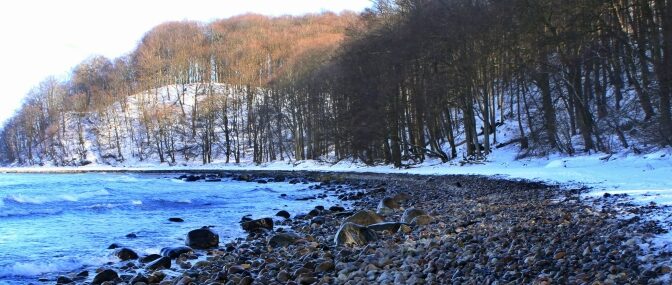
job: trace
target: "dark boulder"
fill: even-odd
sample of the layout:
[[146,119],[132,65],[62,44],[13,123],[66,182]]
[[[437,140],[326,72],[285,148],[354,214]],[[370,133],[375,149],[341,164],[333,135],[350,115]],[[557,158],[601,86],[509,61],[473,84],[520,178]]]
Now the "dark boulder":
[[168,219],[171,222],[176,222],[180,223],[185,221],[181,218],[176,217],[172,217]]
[[165,257],[168,257],[172,259],[178,258],[181,254],[190,253],[193,251],[192,248],[184,246],[185,247],[168,247],[161,249],[161,255]]
[[148,264],[146,267],[148,270],[152,270],[167,269],[171,268],[171,259],[168,257],[164,256]]
[[106,269],[97,274],[94,278],[91,284],[97,285],[109,281],[115,281],[119,277],[116,271],[110,269]]
[[108,245],[108,249],[116,249],[122,247],[120,244],[116,243],[112,243],[109,247]]
[[291,215],[290,214],[290,213],[284,210],[282,210],[278,212],[277,211],[276,216],[282,217],[286,219],[289,219]]
[[271,237],[268,242],[268,246],[272,248],[286,247],[295,243],[300,237],[294,234],[286,233],[278,233]]
[[145,256],[139,259],[140,262],[143,263],[149,263],[158,259],[162,257],[162,255],[156,254],[152,254]]
[[59,276],[56,281],[56,284],[69,284],[74,282],[73,280],[65,276]]
[[346,222],[341,226],[336,234],[334,241],[336,245],[340,246],[343,245],[354,245],[361,246],[377,240],[378,238],[375,232],[367,227],[352,223]]
[[120,248],[116,250],[115,249],[114,255],[118,257],[121,261],[133,260],[138,258],[138,256],[136,252],[128,248]]
[[385,223],[380,223],[369,225],[368,228],[377,232],[379,232],[388,231],[395,234],[404,223],[392,222],[383,222]]
[[345,210],[345,208],[340,206],[332,206],[328,209],[332,212],[344,212]]
[[195,230],[190,231],[187,236],[185,243],[188,246],[197,249],[206,249],[216,247],[219,245],[219,235],[210,229],[211,228],[204,227],[203,228]]
[[413,221],[414,218],[420,216],[425,215],[429,215],[423,210],[422,210],[414,208],[410,208],[405,210],[402,216],[401,221],[401,222],[409,224]]
[[366,210],[362,210],[349,217],[344,220],[344,223],[352,223],[357,224],[363,226],[367,226],[369,225],[383,222],[383,220],[379,215],[372,211]]
[[273,228],[273,222],[272,218],[262,218],[241,223],[242,229],[248,232],[254,232],[266,230],[272,230]]
[[401,208],[401,206],[397,200],[392,197],[384,197],[379,203],[377,207],[377,213],[380,214],[385,215],[393,213],[395,209],[396,210]]
[[143,275],[140,273],[137,274],[137,275],[133,277],[130,281],[130,284],[143,283],[148,284],[146,283],[150,283],[149,282],[148,278]]
[[416,217],[411,221],[412,226],[413,225],[425,225],[430,224],[433,220],[431,216],[427,215],[421,215]]

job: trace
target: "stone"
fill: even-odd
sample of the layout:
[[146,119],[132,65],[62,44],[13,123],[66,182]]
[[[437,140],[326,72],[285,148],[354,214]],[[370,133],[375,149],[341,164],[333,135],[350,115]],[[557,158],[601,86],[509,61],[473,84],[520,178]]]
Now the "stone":
[[180,223],[185,221],[181,218],[176,217],[172,217],[168,219],[171,222],[173,222]]
[[263,219],[259,219],[248,221],[241,223],[242,229],[248,232],[256,232],[262,230],[272,230],[273,228],[273,220],[270,218],[261,218]]
[[336,245],[357,245],[359,246],[368,244],[369,242],[376,241],[378,238],[375,231],[363,226],[357,224],[346,222],[341,226],[336,234],[334,241]]
[[276,216],[282,217],[286,219],[289,219],[290,217],[290,213],[284,210],[280,210],[280,211],[276,213]]
[[430,224],[433,220],[431,216],[427,215],[421,215],[416,217],[411,221],[412,226],[413,225],[425,225]]
[[126,235],[126,238],[132,239],[133,238],[137,238],[137,234],[133,233],[130,233]]
[[423,210],[422,210],[414,208],[410,208],[405,210],[402,216],[401,221],[403,223],[405,223],[410,224],[416,216],[429,215]]
[[382,222],[384,223],[380,223],[369,225],[368,228],[377,232],[388,231],[392,233],[394,233],[398,231],[402,225],[406,225],[404,223],[392,222]]
[[332,212],[344,212],[345,210],[345,208],[341,206],[332,206],[328,209]]
[[276,276],[276,280],[280,281],[278,282],[283,282],[283,283],[288,281],[290,277],[288,272],[284,270],[281,270]]
[[315,267],[315,272],[319,273],[324,272],[329,272],[334,270],[335,268],[334,262],[326,261],[321,263]]
[[167,269],[171,268],[171,258],[164,256],[148,264],[146,267],[148,270],[152,270]]
[[245,271],[245,268],[243,266],[239,265],[232,265],[227,269],[227,273],[230,274],[236,274],[241,273]]
[[286,233],[278,233],[271,237],[268,242],[268,246],[272,247],[273,248],[286,247],[290,245],[295,243],[299,238],[297,235]]
[[121,247],[123,246],[117,243],[113,243],[107,247],[109,248],[107,249],[116,249]]
[[128,248],[120,248],[116,250],[115,249],[114,255],[118,257],[121,261],[134,260],[138,258],[138,257],[137,253],[132,250]]
[[168,257],[172,259],[178,258],[181,254],[193,252],[193,249],[189,247],[184,246],[182,247],[170,247],[162,248],[160,252],[162,256]]
[[254,281],[254,279],[250,276],[244,276],[238,283],[238,285],[251,285]]
[[372,211],[367,210],[363,210],[357,212],[344,220],[344,224],[346,223],[350,223],[357,224],[363,226],[367,226],[369,225],[383,222],[383,220],[379,215]]
[[158,259],[162,257],[161,255],[157,254],[152,254],[145,256],[139,259],[140,262],[143,263],[148,263]]
[[321,225],[325,223],[326,223],[326,218],[323,216],[319,216],[319,217],[312,218],[310,223],[311,225],[314,224]]
[[139,273],[137,275],[133,277],[130,281],[130,284],[143,283],[149,283],[149,282],[148,278],[143,275]]
[[384,197],[379,203],[377,207],[377,213],[383,215],[387,215],[393,213],[395,209],[396,210],[401,208],[399,202],[392,197]]
[[397,194],[392,197],[397,203],[403,203],[409,200],[410,200],[411,196],[409,194],[405,193],[402,192]]
[[73,280],[65,276],[59,276],[56,281],[56,284],[69,284],[74,282]]
[[203,228],[195,230],[189,232],[185,241],[185,244],[190,247],[197,249],[206,249],[216,247],[219,245],[219,235],[210,229],[211,228],[204,227]]
[[94,278],[91,284],[97,285],[109,281],[115,281],[119,277],[116,271],[115,271],[111,269],[106,269],[97,274]]

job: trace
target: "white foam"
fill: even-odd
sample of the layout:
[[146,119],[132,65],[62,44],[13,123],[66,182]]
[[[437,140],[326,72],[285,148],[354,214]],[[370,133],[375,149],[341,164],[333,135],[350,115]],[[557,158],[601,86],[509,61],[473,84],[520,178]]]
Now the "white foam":
[[79,193],[77,194],[70,193],[53,196],[40,195],[32,196],[21,194],[11,194],[6,196],[3,200],[13,201],[17,203],[24,204],[41,204],[53,202],[60,202],[64,201],[71,202],[76,202],[82,199],[89,199],[98,196],[105,196],[110,195],[109,191],[103,189],[103,190]]
[[131,203],[133,205],[141,205],[143,204],[141,200],[132,200]]
[[0,267],[0,278],[13,276],[14,277],[29,277],[38,276],[46,273],[57,272],[63,272],[73,270],[82,266],[82,264],[77,262],[71,261],[57,263],[25,262],[27,263],[20,262],[4,267]]

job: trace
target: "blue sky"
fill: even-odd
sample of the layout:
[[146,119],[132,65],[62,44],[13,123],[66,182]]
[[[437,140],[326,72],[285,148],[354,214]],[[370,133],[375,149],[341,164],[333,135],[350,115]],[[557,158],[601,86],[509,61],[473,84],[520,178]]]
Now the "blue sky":
[[95,0],[22,0],[5,3],[0,11],[0,88],[0,124],[6,121],[20,105],[24,96],[31,88],[50,75],[63,79],[75,65],[93,55],[101,55],[112,58],[131,52],[144,33],[162,22],[174,20],[195,20],[204,22],[250,12],[268,15],[300,14],[327,11],[339,12],[345,10],[360,11],[371,6],[370,0],[237,0],[179,0],[144,1],[132,0],[99,1]]

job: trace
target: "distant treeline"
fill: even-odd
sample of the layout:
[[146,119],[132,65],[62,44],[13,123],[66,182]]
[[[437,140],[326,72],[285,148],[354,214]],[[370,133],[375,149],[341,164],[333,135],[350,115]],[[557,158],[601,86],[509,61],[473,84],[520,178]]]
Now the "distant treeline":
[[[204,24],[192,22],[173,22],[160,25],[147,33],[133,53],[113,60],[95,56],[76,67],[67,83],[48,78],[29,94],[21,111],[2,129],[0,149],[3,162],[68,164],[64,157],[86,158],[92,129],[99,156],[166,162],[197,159],[207,164],[216,159],[239,161],[245,156],[256,162],[290,159],[336,159],[355,158],[367,163],[388,163],[399,166],[433,157],[446,161],[456,158],[480,159],[498,145],[517,144],[523,155],[541,155],[551,152],[575,153],[589,151],[609,152],[629,148],[672,145],[672,125],[670,99],[672,92],[672,0],[396,0],[379,0],[368,10],[358,15],[351,13],[272,18],[256,15],[246,15]],[[178,104],[133,111],[125,107],[129,96],[150,90],[175,85]],[[197,83],[204,86],[189,105],[183,100],[187,87]],[[514,139],[498,139],[496,129],[503,125],[515,127]],[[134,114],[139,118],[137,124],[116,122]],[[212,87],[216,82],[228,85],[226,95]],[[104,130],[95,126],[107,117]],[[110,111],[129,115],[109,116]],[[78,136],[65,135],[74,129]]]

